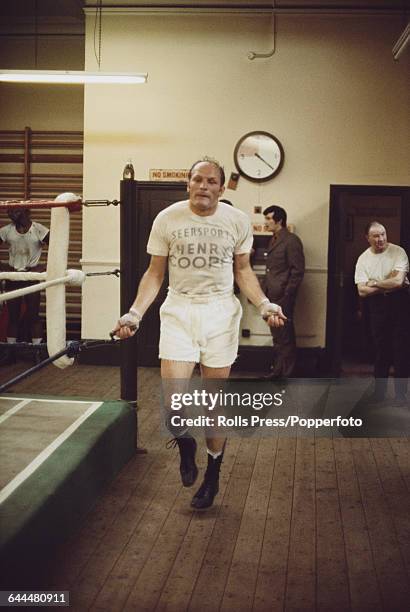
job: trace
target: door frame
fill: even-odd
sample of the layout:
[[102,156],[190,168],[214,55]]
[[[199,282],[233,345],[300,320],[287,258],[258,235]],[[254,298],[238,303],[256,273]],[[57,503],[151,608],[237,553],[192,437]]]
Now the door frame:
[[328,272],[326,322],[326,333],[325,348],[327,368],[325,374],[334,377],[340,376],[342,357],[343,317],[344,251],[344,233],[346,225],[346,216],[341,199],[342,194],[375,196],[388,195],[401,197],[401,213],[400,244],[410,257],[410,186],[354,185],[330,185],[328,256]]

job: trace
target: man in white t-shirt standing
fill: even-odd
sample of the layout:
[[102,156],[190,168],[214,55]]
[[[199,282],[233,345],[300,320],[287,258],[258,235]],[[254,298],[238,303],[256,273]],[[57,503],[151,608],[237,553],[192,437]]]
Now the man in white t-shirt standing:
[[373,399],[381,402],[385,397],[390,366],[394,366],[396,400],[401,403],[406,402],[407,380],[409,373],[409,329],[410,303],[407,274],[409,270],[409,261],[406,253],[402,247],[388,242],[386,230],[382,224],[374,220],[366,227],[366,237],[370,246],[358,259],[356,266],[355,277],[359,295],[367,300],[369,308],[371,330],[375,347],[375,358],[374,373],[376,381]]
[[[129,312],[120,318],[114,331],[121,338],[127,338],[135,333],[145,312],[154,300],[162,284],[167,269],[169,273],[169,293],[160,310],[161,328],[159,351],[162,378],[166,380],[186,380],[191,377],[196,363],[200,362],[202,378],[207,379],[225,379],[229,377],[230,369],[237,356],[240,318],[242,313],[240,302],[233,293],[234,278],[246,297],[253,303],[270,326],[282,326],[285,318],[279,306],[270,303],[262,291],[250,265],[249,260],[253,239],[249,218],[243,212],[219,201],[224,191],[225,172],[218,162],[208,157],[193,163],[188,176],[188,200],[175,203],[159,213],[153,224],[147,247],[152,261],[141,280],[135,300]],[[226,440],[207,432],[208,464],[203,483],[192,499],[191,506],[199,510],[211,506],[218,491],[219,473]],[[181,458],[180,469],[183,486],[193,486],[198,473],[195,462],[196,440],[185,431],[177,432],[168,426],[179,448]]]
[[[8,208],[8,215],[12,222],[0,229],[0,240],[7,244],[9,252],[7,271],[13,271],[22,272],[26,271],[35,272],[41,271],[39,264],[43,245],[49,242],[49,229],[40,223],[32,221],[29,209]],[[40,291],[7,302],[8,314],[7,343],[13,344],[17,341],[22,302],[25,302],[26,312],[25,316],[28,323],[33,344],[39,344],[42,339],[42,324],[39,317],[40,299]],[[32,285],[33,281],[14,281],[6,280],[6,292]]]

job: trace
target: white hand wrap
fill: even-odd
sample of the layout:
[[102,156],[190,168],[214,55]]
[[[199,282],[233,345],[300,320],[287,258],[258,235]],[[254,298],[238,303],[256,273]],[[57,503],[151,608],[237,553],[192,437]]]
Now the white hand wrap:
[[128,313],[121,316],[119,320],[120,327],[128,327],[134,331],[138,330],[142,317],[140,313],[134,308],[131,308]]
[[259,305],[258,308],[261,315],[264,320],[266,320],[272,315],[278,314],[279,310],[279,306],[276,304],[269,302],[269,298],[265,298]]

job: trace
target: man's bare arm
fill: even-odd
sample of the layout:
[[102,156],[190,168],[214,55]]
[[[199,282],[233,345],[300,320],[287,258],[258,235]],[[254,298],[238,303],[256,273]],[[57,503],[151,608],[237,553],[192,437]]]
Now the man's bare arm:
[[370,280],[366,283],[358,283],[358,290],[360,297],[367,297],[378,293],[391,292],[401,289],[405,285],[407,280],[406,273],[402,271],[394,270],[383,280]]
[[134,308],[143,316],[156,297],[163,283],[167,266],[167,262],[168,258],[164,256],[151,256],[150,263],[139,284],[137,295],[132,306]]
[[365,283],[358,283],[357,287],[359,296],[363,298],[369,297],[369,296],[377,294],[382,293],[382,290],[381,290],[376,287],[371,287],[369,286]]
[[[269,302],[262,290],[255,274],[250,265],[250,258],[249,254],[241,254],[239,255],[235,255],[234,262],[234,274],[235,280],[243,294],[258,308],[260,308],[264,302]],[[283,325],[286,318],[278,305],[278,308],[277,314],[270,316],[266,319],[268,325],[276,327]]]
[[235,255],[234,262],[234,274],[235,280],[243,294],[257,307],[266,297],[262,290],[255,274],[251,267],[249,254],[241,254],[239,255]]
[[[162,285],[167,267],[167,257],[163,256],[151,256],[150,263],[139,284],[137,295],[130,309],[131,318],[124,320],[128,315],[123,316],[118,322],[114,330],[117,336],[121,338],[126,338],[132,336],[135,332],[141,319],[149,307],[155,299]],[[136,321],[131,320],[133,315]]]
[[406,278],[406,273],[403,271],[393,270],[388,276],[387,278],[381,281],[369,281],[371,287],[376,287],[384,291],[388,290],[391,291],[397,290],[402,288]]

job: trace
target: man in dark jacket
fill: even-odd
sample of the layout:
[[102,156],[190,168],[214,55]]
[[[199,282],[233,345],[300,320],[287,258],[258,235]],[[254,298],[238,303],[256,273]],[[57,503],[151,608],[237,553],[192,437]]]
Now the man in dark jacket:
[[272,205],[263,211],[266,227],[273,235],[268,247],[266,266],[266,276],[264,284],[264,289],[269,299],[281,306],[284,313],[288,319],[285,325],[280,328],[271,328],[273,340],[273,362],[271,370],[272,379],[292,376],[296,360],[296,343],[293,314],[297,292],[304,275],[305,263],[302,243],[298,236],[288,231],[287,226],[287,213],[282,207]]

